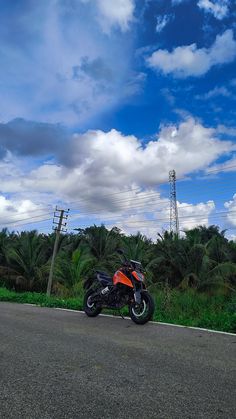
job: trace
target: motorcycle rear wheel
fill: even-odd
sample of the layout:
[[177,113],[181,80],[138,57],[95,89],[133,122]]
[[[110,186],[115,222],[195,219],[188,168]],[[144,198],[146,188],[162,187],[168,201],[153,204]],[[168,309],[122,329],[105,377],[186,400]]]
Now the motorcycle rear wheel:
[[145,291],[141,293],[141,303],[142,304],[138,305],[134,302],[129,305],[129,314],[132,320],[137,324],[142,325],[146,323],[150,320],[151,320],[154,312],[155,304],[154,306],[154,301],[151,295],[146,291]]
[[101,313],[102,308],[94,303],[91,303],[90,300],[93,293],[94,295],[94,290],[88,290],[84,298],[84,306],[83,304],[84,312],[90,317],[95,317]]

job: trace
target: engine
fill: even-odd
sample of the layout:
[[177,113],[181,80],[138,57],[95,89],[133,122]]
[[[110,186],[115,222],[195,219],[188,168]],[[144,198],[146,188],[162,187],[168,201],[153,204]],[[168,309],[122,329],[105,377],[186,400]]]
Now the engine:
[[102,297],[103,302],[108,306],[112,307],[113,308],[122,308],[126,303],[127,305],[128,298],[127,294],[121,289],[117,286],[112,285],[106,287],[102,289],[100,293]]

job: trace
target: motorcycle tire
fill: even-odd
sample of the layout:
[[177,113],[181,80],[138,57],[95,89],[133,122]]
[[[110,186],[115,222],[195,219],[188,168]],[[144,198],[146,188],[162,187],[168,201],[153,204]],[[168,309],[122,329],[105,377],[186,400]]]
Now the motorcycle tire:
[[87,315],[87,316],[91,317],[95,317],[101,313],[102,308],[94,303],[91,304],[89,301],[89,300],[91,296],[94,292],[94,290],[88,290],[86,294],[85,295],[84,299],[84,303],[83,307],[84,311]]
[[129,306],[129,314],[132,320],[137,324],[142,325],[146,323],[150,320],[151,320],[154,312],[155,304],[154,306],[154,301],[151,295],[146,291],[145,291],[141,293],[141,303],[138,307],[135,302],[131,303]]

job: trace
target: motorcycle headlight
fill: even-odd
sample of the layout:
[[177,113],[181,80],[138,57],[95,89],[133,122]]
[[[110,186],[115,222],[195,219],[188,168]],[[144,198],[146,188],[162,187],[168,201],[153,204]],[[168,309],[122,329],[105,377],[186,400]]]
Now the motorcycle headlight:
[[142,282],[144,281],[144,275],[140,272],[136,272],[136,274],[139,280]]

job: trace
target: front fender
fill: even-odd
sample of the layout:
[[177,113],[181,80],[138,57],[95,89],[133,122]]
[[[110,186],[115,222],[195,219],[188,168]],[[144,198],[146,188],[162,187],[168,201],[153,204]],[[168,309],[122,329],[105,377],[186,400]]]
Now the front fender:
[[134,294],[134,299],[136,304],[141,304],[141,295],[143,292],[147,292],[146,287],[144,283],[143,282],[139,288],[135,287]]

